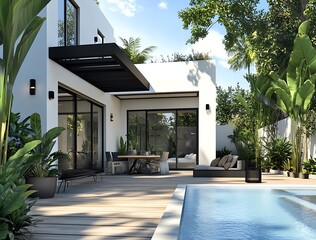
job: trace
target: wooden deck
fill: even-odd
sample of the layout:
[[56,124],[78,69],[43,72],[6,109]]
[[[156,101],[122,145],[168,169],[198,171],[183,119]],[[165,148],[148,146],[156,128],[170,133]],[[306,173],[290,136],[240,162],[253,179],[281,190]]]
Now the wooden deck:
[[[74,239],[94,240],[105,239],[127,239],[134,240],[151,239],[152,236],[174,191],[178,184],[245,184],[244,178],[192,178],[192,171],[174,171],[167,175],[115,175],[103,176],[103,182],[98,177],[98,182],[94,183],[92,177],[74,181],[65,193],[60,193],[51,199],[40,199],[32,209],[31,214],[40,221],[37,226],[32,228],[32,240],[54,240],[59,239],[63,240]],[[316,179],[299,179],[289,178],[282,175],[263,175],[263,184],[310,184],[316,186]]]

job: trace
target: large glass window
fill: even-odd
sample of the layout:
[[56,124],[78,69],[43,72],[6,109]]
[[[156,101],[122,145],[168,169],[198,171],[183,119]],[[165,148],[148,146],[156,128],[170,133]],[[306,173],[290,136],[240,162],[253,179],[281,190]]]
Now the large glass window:
[[59,7],[58,34],[58,45],[61,46],[65,46],[78,45],[79,23],[79,8],[75,1],[71,0],[59,0]]
[[197,112],[194,110],[187,110],[183,111],[177,111],[177,163],[176,161],[177,168],[190,168],[196,164],[196,155],[198,150],[197,133],[198,133],[197,128]]
[[158,154],[164,151],[169,151],[169,158],[168,162],[171,169],[180,169],[193,168],[197,162],[198,143],[197,128],[197,109],[186,109],[184,110],[134,111],[128,111],[128,134],[129,150],[136,150],[139,152],[149,151]]
[[147,125],[148,133],[147,150],[151,150],[160,153],[164,151],[169,151],[169,157],[175,157],[175,145],[176,141],[175,128],[176,111],[149,111],[147,117]]
[[146,151],[147,146],[146,145],[146,112],[144,111],[132,111],[128,113],[128,149],[131,150],[137,150],[138,152],[145,151]]
[[66,130],[59,136],[59,149],[64,152],[69,154],[72,161],[60,160],[60,170],[73,169],[86,169],[103,170],[103,108],[92,102],[82,97],[72,93],[62,88],[59,88],[58,104],[59,108],[59,126],[63,126]]

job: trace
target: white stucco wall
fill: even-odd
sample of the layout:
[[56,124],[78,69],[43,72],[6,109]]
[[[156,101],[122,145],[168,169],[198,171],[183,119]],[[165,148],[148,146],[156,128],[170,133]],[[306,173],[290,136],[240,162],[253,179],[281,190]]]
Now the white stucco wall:
[[[13,112],[21,112],[23,118],[35,112],[40,113],[42,120],[42,126],[43,132],[58,125],[58,84],[60,83],[73,91],[88,97],[101,104],[106,105],[107,99],[105,93],[101,91],[48,58],[48,51],[49,47],[58,46],[58,5],[59,1],[55,0],[50,2],[40,15],[46,19],[25,60],[22,66],[16,81],[13,92],[15,97],[13,107]],[[82,44],[94,44],[94,38],[97,34],[98,28],[105,36],[105,42],[115,42],[113,29],[99,8],[94,1],[76,0],[76,2],[79,6],[80,10],[80,19],[79,42]],[[36,79],[36,95],[33,96],[29,95],[29,79]],[[55,95],[55,100],[48,100],[48,91],[54,91]],[[109,117],[105,116],[105,125],[109,125]],[[110,104],[114,102],[119,103],[118,99],[114,99]],[[105,114],[108,114],[105,107]]]
[[[160,63],[143,64],[137,65],[138,68],[149,81],[151,85],[151,91],[156,93],[167,92],[178,92],[195,91],[199,92],[199,98],[180,98],[158,99],[134,100],[127,100],[121,101],[121,131],[120,135],[125,136],[127,131],[126,114],[128,110],[161,109],[192,108],[198,108],[199,129],[199,164],[209,164],[211,160],[215,158],[216,150],[216,108],[215,65],[213,61],[196,61],[192,62],[182,62]],[[206,112],[205,107],[206,104],[210,104],[210,110]]]
[[228,124],[226,125],[217,125],[216,128],[216,150],[222,150],[223,148],[227,148],[225,149],[232,151],[233,154],[237,154],[236,148],[235,146],[228,137],[228,136],[233,134],[233,126],[232,126]]
[[[152,92],[172,92],[195,91],[199,92],[199,98],[183,98],[173,99],[121,101],[111,94],[107,94],[96,88],[48,58],[48,48],[57,45],[58,39],[58,0],[50,2],[40,15],[47,19],[44,23],[20,71],[14,89],[15,100],[13,106],[13,111],[22,113],[23,118],[37,111],[42,116],[43,132],[58,125],[58,84],[64,86],[73,91],[89,98],[104,106],[105,112],[104,120],[105,138],[105,151],[117,151],[119,136],[126,136],[126,111],[136,109],[154,109],[199,108],[199,156],[200,164],[207,164],[215,157],[216,145],[216,127],[215,114],[216,98],[215,75],[215,64],[211,61],[142,64],[137,66],[150,83]],[[77,0],[76,2],[80,8],[80,44],[93,44],[98,29],[104,34],[106,42],[114,42],[113,29],[97,5],[93,1]],[[36,79],[36,95],[29,96],[29,82],[32,78]],[[48,91],[55,91],[55,99],[48,101]],[[211,105],[210,111],[205,110],[206,103]],[[110,121],[110,113],[114,115],[114,121]]]

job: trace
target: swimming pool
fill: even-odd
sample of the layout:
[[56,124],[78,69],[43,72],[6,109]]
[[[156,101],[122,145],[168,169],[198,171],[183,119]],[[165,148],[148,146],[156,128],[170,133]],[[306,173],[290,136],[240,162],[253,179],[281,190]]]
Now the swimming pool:
[[[257,185],[248,186],[232,185],[194,185],[180,186],[176,191],[170,206],[169,205],[152,239],[205,240],[209,239],[242,240],[260,240],[271,240],[275,239],[280,240],[296,239],[305,240],[316,239],[316,187],[312,186],[281,186]],[[175,233],[174,236],[168,236],[168,233]]]

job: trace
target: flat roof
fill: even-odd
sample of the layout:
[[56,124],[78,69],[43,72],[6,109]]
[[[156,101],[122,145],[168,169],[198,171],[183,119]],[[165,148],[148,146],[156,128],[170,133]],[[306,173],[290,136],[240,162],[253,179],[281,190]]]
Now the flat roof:
[[148,91],[150,85],[146,78],[142,74],[131,61],[119,46],[115,43],[106,43],[104,44],[97,44],[85,45],[69,46],[49,47],[49,58],[101,90],[105,92],[115,92],[138,91]]
[[155,93],[157,92],[141,93],[128,93],[124,94],[118,93],[120,94],[114,94],[118,99],[122,100],[141,99],[153,99],[172,98],[184,98],[197,97],[199,96],[199,92],[195,91],[190,91],[186,92],[161,92]]

